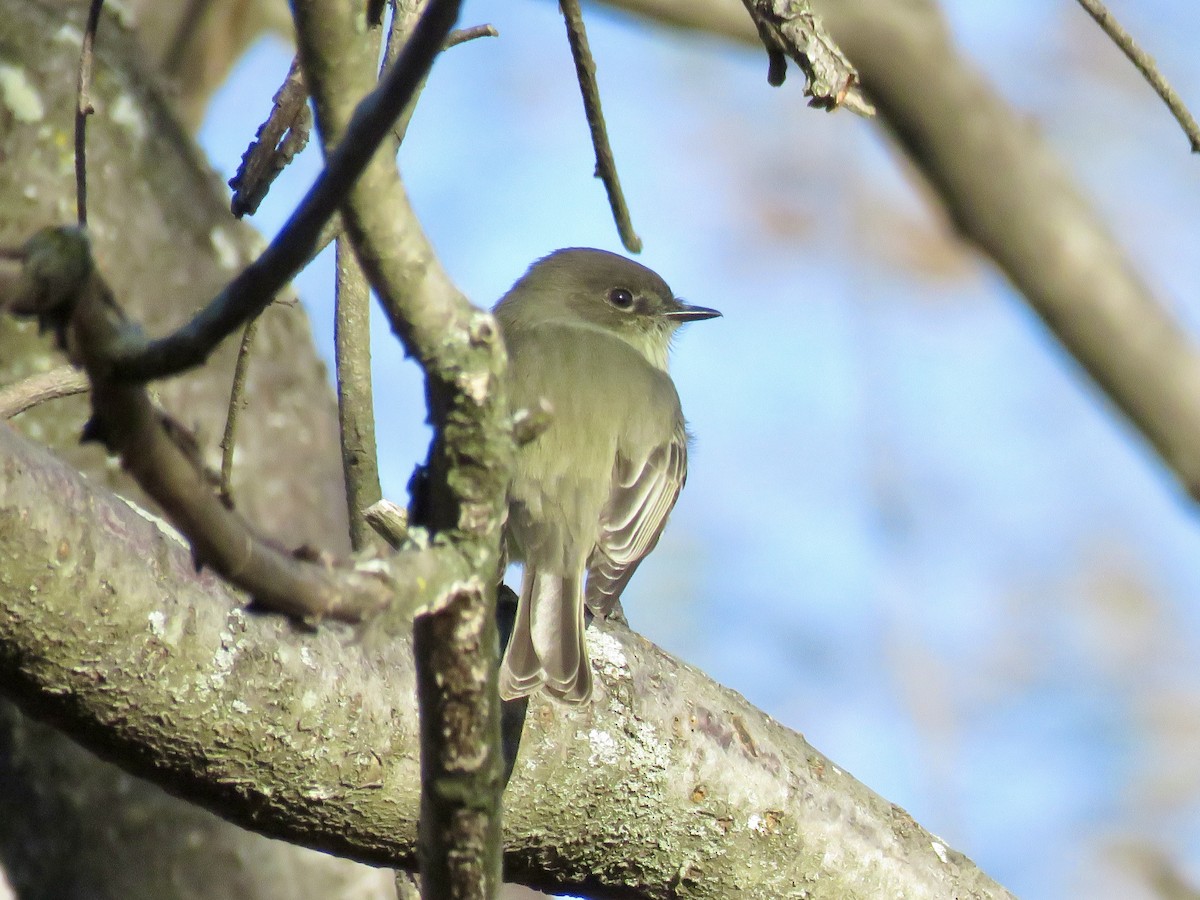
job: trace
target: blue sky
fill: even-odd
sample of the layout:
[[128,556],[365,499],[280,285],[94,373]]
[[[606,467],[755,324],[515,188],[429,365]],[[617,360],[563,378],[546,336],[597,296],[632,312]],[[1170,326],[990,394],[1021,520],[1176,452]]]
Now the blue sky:
[[[588,20],[610,131],[646,261],[690,301],[723,309],[725,318],[689,327],[677,343],[672,369],[696,440],[689,481],[662,543],[625,592],[632,626],[760,705],[1026,898],[1143,896],[1135,848],[1159,850],[1200,884],[1200,539],[1196,516],[1148,450],[1083,378],[999,274],[955,241],[875,127],[846,114],[826,115],[805,108],[796,72],[781,90],[767,87],[765,54],[659,31],[592,7]],[[491,305],[534,258],[563,245],[620,249],[599,183],[556,5],[526,0],[503,4],[467,3],[464,24],[492,21],[502,37],[458,47],[438,62],[401,154],[402,171],[427,231],[452,277],[480,305]],[[1200,278],[1200,164],[1161,105],[1075,4],[956,2],[944,4],[962,47],[1064,157],[1153,288],[1193,331],[1200,319],[1194,288]],[[374,349],[384,491],[398,501],[427,440],[417,372],[377,321]],[[282,40],[257,44],[213,103],[201,140],[219,170],[232,171],[291,58]],[[1200,107],[1200,7],[1165,0],[1116,11],[1159,60],[1185,99]],[[332,261],[320,260],[297,280],[323,346],[329,348]],[[273,232],[317,169],[316,153],[305,153],[254,221]]]

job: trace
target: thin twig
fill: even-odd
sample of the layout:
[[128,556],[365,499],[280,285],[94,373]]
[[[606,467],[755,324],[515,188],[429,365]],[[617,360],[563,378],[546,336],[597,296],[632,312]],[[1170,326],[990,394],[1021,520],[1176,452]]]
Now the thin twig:
[[1200,152],[1200,127],[1176,92],[1158,70],[1153,58],[1138,46],[1131,36],[1115,19],[1100,0],[1077,0],[1081,5],[1135,66],[1163,100],[1189,139],[1192,152]]
[[381,499],[371,377],[370,320],[371,297],[368,283],[348,239],[343,236],[336,244],[335,332],[335,361],[342,459],[352,548],[357,552],[370,544],[377,538],[365,518],[365,509]]
[[[381,69],[381,76],[390,68],[412,29],[416,18],[428,4],[428,0],[420,0],[402,5],[394,0],[390,4],[392,12]],[[449,34],[443,45],[444,50],[481,37],[495,37],[500,34],[491,24],[485,24],[462,29],[456,29]],[[394,144],[397,151],[402,144],[416,106],[416,101],[424,87],[424,80],[393,127]]]
[[90,98],[91,77],[94,60],[94,44],[104,0],[91,0],[82,42],[77,80],[77,97],[74,134],[75,148],[75,168],[77,199],[77,221],[80,226],[87,226],[86,142],[86,120],[95,110]]
[[233,508],[232,481],[232,473],[236,443],[236,427],[239,415],[244,405],[245,386],[251,347],[257,328],[259,318],[254,318],[246,325],[236,359],[225,428],[220,445],[222,456],[219,491],[222,499],[228,507]]
[[443,49],[448,49],[470,41],[485,37],[499,37],[499,32],[492,24],[483,24],[455,30],[446,39]]
[[601,107],[595,64],[591,54],[578,0],[559,0],[564,18],[596,157],[596,175],[603,181],[621,241],[627,250],[635,254],[642,249],[641,239],[634,231],[626,201],[621,189]]
[[329,219],[339,210],[347,194],[424,78],[451,29],[452,21],[436,5],[418,22],[413,35],[380,86],[359,103],[345,137],[328,156],[326,166],[291,217],[261,255],[228,284],[198,315],[171,335],[148,343],[132,330],[124,336],[125,349],[114,354],[109,361],[114,378],[145,381],[185,371],[204,362],[217,344],[242,324],[259,314],[280,290],[311,257]]
[[62,366],[50,371],[32,375],[20,381],[0,388],[0,420],[9,419],[43,402],[86,392],[90,388],[87,376],[72,366]]

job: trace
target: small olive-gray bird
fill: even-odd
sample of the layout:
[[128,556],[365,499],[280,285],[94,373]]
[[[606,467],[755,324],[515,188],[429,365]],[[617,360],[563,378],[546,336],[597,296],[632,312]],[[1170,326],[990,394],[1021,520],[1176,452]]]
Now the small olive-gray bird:
[[510,409],[535,409],[545,399],[552,410],[547,430],[519,450],[509,491],[504,540],[509,559],[525,564],[514,629],[500,668],[500,694],[510,700],[542,689],[568,703],[587,703],[592,693],[592,674],[585,638],[585,606],[601,618],[611,610],[642,559],[653,549],[686,479],[688,436],[676,389],[666,369],[672,333],[682,324],[721,315],[716,310],[688,305],[675,298],[665,281],[650,269],[618,255],[594,249],[561,249],[534,263],[494,308],[509,354]]

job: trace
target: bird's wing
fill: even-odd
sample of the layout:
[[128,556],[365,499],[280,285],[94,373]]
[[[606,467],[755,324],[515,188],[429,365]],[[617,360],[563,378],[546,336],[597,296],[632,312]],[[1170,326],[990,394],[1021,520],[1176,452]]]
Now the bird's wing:
[[601,517],[599,537],[589,562],[586,598],[588,607],[595,615],[604,616],[610,611],[642,559],[655,547],[670,512],[686,480],[687,464],[687,434],[681,424],[670,441],[655,447],[647,457],[632,459],[618,453],[614,467],[612,493]]

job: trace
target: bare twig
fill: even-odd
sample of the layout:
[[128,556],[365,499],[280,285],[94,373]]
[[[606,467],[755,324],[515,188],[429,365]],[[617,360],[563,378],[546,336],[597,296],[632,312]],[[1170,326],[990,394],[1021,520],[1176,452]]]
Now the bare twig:
[[255,139],[243,154],[241,164],[229,184],[233,191],[231,206],[233,214],[238,217],[255,212],[277,176],[307,144],[311,119],[308,104],[308,94],[297,59],[293,59],[289,72],[274,97],[271,113],[256,133]]
[[590,50],[578,0],[560,0],[560,8],[563,14],[596,157],[596,175],[603,181],[620,238],[626,249],[633,253],[641,252],[642,241],[633,228],[627,203],[621,189],[615,163],[604,120],[596,77],[596,67]]
[[89,385],[87,376],[71,366],[63,366],[47,372],[32,375],[20,381],[0,388],[0,420],[11,418],[43,402],[87,392]]
[[1132,37],[1115,19],[1100,0],[1077,0],[1080,4],[1134,65],[1165,103],[1183,130],[1190,143],[1192,152],[1200,152],[1200,127],[1176,92],[1158,70],[1153,58],[1138,46]]
[[335,358],[342,459],[352,547],[359,551],[372,542],[374,534],[365,517],[366,508],[377,502],[381,496],[378,467],[371,375],[370,320],[371,295],[368,284],[348,239],[338,238],[336,253],[335,332]]
[[385,499],[381,499],[367,508],[364,513],[367,523],[394,548],[401,546],[407,539],[409,535],[407,510],[392,501]]
[[[311,125],[311,116],[308,104],[309,95],[304,83],[298,60],[294,58],[287,75],[274,97],[272,111],[243,155],[237,172],[228,184],[232,189],[231,209],[235,216],[253,215],[278,175],[307,144]],[[494,26],[486,24],[453,31],[445,42],[444,49],[486,36],[498,36]],[[389,39],[381,74],[391,65],[399,51],[399,43]],[[331,231],[327,240],[319,241],[314,257],[337,236]],[[411,103],[399,120],[406,127],[415,103]],[[404,18],[393,16],[393,34]],[[397,146],[402,139],[403,130],[398,122]],[[410,20],[404,33],[412,28]]]
[[328,154],[326,166],[296,210],[259,258],[232,280],[192,321],[168,337],[148,342],[132,329],[123,336],[122,347],[109,360],[114,378],[145,381],[185,371],[204,362],[220,341],[245,322],[259,314],[314,253],[325,227],[422,81],[449,32],[436,17],[425,16],[418,24],[419,39],[411,40],[381,85],[360,103],[344,139]]
[[95,112],[90,97],[91,76],[94,59],[94,44],[104,0],[91,0],[81,47],[77,81],[77,97],[74,134],[75,148],[75,167],[77,202],[77,221],[80,226],[86,226],[87,222],[86,139],[86,118]]
[[196,564],[209,566],[231,583],[249,592],[258,605],[290,616],[310,619],[328,617],[354,622],[386,606],[393,595],[389,576],[370,567],[335,566],[305,549],[292,554],[259,536],[216,495],[189,433],[152,405],[143,386],[111,380],[108,356],[129,328],[109,289],[94,268],[84,232],[73,229],[45,229],[27,243],[22,308],[36,307],[41,322],[54,328],[60,346],[85,368],[90,379],[93,416],[85,427],[84,440],[98,440],[120,457],[123,466],[191,543]]
[[862,74],[865,87],[896,140],[936,190],[960,234],[994,260],[1070,354],[1149,441],[1192,499],[1200,502],[1200,353],[1172,313],[1157,298],[1048,146],[953,46],[945,23],[932,1],[880,4],[862,0],[826,0],[819,5],[825,21]]
[[250,351],[257,328],[258,318],[250,321],[245,327],[236,360],[224,432],[220,445],[222,456],[219,490],[223,502],[232,509],[233,506],[232,483],[232,473],[236,441],[236,426],[244,401],[245,385],[250,355]]
[[[412,0],[403,4],[391,0],[392,13],[381,70],[385,73],[393,63],[412,29],[417,17],[428,4],[428,0]],[[498,32],[492,25],[481,25],[452,31],[443,43],[443,50],[480,37],[498,36]],[[398,149],[402,144],[415,109],[417,99],[424,87],[424,80],[393,127],[394,145]]]

